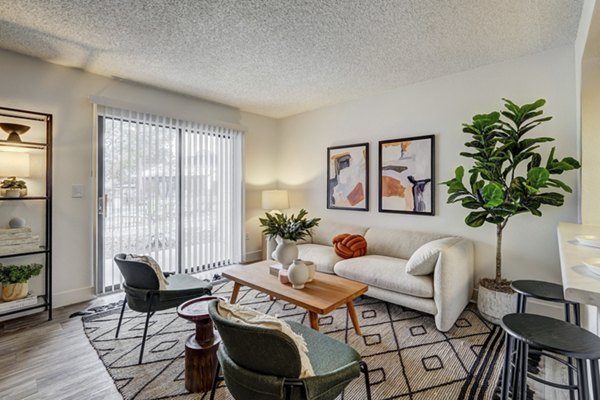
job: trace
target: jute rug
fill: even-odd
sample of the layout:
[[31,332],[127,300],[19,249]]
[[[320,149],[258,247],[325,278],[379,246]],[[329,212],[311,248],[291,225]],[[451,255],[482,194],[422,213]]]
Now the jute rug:
[[[373,399],[493,399],[501,368],[503,356],[503,337],[500,329],[482,320],[472,307],[465,310],[452,329],[445,333],[437,331],[432,316],[364,296],[354,301],[363,332],[362,338],[355,334],[344,307],[318,319],[321,331],[355,348],[367,363],[370,371]],[[188,394],[184,386],[184,342],[194,330],[193,324],[178,317],[174,310],[159,312],[151,318],[143,365],[137,365],[145,315],[128,310],[125,314],[119,339],[114,339],[119,313],[118,309],[83,317],[84,331],[125,399],[209,399],[208,394]],[[270,301],[267,295],[248,288],[241,288],[239,302],[266,313],[297,322],[308,323],[306,312],[295,306],[282,301]],[[343,393],[341,400],[362,400],[366,398],[363,379],[355,379]],[[214,294],[228,297],[233,285],[229,282],[215,284]],[[225,386],[221,383],[216,398],[221,400],[232,399]]]

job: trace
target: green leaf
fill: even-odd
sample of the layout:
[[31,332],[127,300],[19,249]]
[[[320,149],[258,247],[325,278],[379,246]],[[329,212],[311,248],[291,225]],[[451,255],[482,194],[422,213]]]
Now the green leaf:
[[527,178],[528,184],[537,189],[538,189],[544,186],[548,180],[550,175],[549,171],[545,168],[541,167],[535,167],[528,170]]
[[471,227],[479,227],[483,225],[485,221],[488,214],[488,212],[486,211],[480,211],[476,212],[473,212],[469,213],[465,219],[466,224]]
[[483,187],[481,191],[485,201],[484,207],[489,208],[493,208],[498,206],[504,202],[505,193],[503,188],[499,183],[491,182]]

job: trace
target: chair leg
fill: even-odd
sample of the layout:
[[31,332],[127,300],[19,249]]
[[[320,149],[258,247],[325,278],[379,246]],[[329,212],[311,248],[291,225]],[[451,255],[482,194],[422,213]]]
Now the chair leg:
[[520,358],[521,365],[520,368],[520,383],[519,387],[520,391],[519,394],[519,398],[525,400],[527,399],[527,390],[528,386],[527,383],[527,379],[529,359],[529,355],[528,351],[529,347],[527,343],[522,343]]
[[[566,302],[564,306],[565,310],[565,321],[570,323],[572,322],[571,311],[571,304]],[[575,378],[575,372],[572,368],[568,368],[568,382],[569,386],[574,386]],[[575,400],[575,389],[571,389],[569,392],[569,400]],[[567,361],[569,365],[574,365],[572,357],[567,357]]]
[[513,340],[511,336],[507,332],[505,335],[505,358],[504,365],[502,373],[502,377],[501,400],[508,400],[509,396],[508,394],[510,389],[509,380],[511,380],[511,366],[513,351]]
[[216,392],[217,386],[218,380],[219,382],[220,364],[218,360],[217,360],[214,373],[212,385],[211,390],[210,400],[214,400]]
[[115,337],[116,338],[118,338],[123,317],[127,302],[127,297],[125,296],[120,314],[120,315],[116,332]]
[[590,360],[590,366],[592,378],[592,388],[593,398],[596,400],[600,400],[600,375],[599,364],[598,366],[599,361],[597,360]]
[[143,354],[146,340],[149,321],[151,317],[154,313],[152,311],[153,301],[153,297],[151,297],[148,304],[148,309],[146,314],[146,318],[144,330],[141,347],[140,351],[139,360],[138,364],[141,364],[143,360]]
[[366,390],[367,400],[371,400],[372,398],[370,386],[370,381],[369,370],[367,365],[366,362],[365,362],[361,360],[359,364],[360,364],[360,368],[362,373],[364,374],[365,384]]
[[585,368],[586,360],[577,359],[577,366],[578,388],[578,400],[589,400],[589,394],[587,386],[587,369]]

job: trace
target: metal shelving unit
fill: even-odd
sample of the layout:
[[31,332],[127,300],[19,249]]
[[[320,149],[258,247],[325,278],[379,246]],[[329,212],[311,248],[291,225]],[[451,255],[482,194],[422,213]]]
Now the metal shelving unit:
[[[0,123],[3,117],[14,119],[28,120],[44,122],[46,131],[46,143],[30,142],[22,142],[22,147],[26,149],[34,149],[37,151],[44,151],[46,160],[45,171],[45,196],[35,196],[14,198],[0,197],[0,202],[29,201],[44,201],[45,225],[45,241],[44,245],[40,247],[40,250],[11,254],[0,255],[0,259],[13,258],[37,255],[43,255],[44,259],[44,293],[37,296],[37,304],[26,306],[16,309],[0,312],[0,317],[11,315],[17,315],[25,312],[39,309],[39,310],[48,312],[48,319],[52,320],[52,259],[51,255],[52,243],[52,129],[53,125],[52,120],[52,114],[19,109],[0,107]],[[9,147],[14,145],[4,140],[0,140],[0,151],[4,147]]]

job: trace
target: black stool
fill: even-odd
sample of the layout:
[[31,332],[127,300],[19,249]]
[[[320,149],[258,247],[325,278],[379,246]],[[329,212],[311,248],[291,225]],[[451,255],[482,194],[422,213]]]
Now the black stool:
[[[580,315],[580,304],[575,302],[564,299],[564,293],[563,286],[558,284],[541,281],[531,280],[518,280],[512,282],[511,287],[518,294],[517,301],[517,313],[522,313],[526,312],[527,299],[530,297],[546,301],[564,304],[565,314],[565,321],[574,322],[577,326],[581,326]],[[573,310],[575,321],[572,321],[571,314],[571,306]]]
[[[580,304],[575,302],[564,299],[564,290],[562,285],[548,282],[532,280],[519,280],[512,282],[511,287],[518,294],[517,301],[517,313],[526,313],[527,300],[529,297],[551,302],[560,303],[564,304],[564,309],[565,321],[573,323],[581,327],[580,312]],[[574,386],[575,378],[575,368],[568,367],[568,382],[570,386]],[[575,391],[573,390],[569,393],[570,400],[575,400]],[[516,356],[518,359],[522,344],[520,344],[516,350]],[[568,364],[573,367],[573,361],[568,357]],[[574,321],[571,319],[571,308],[573,309]],[[584,372],[586,370],[584,365]]]
[[[504,316],[502,320],[502,326],[506,333],[506,339],[505,358],[502,381],[502,400],[509,400],[509,392],[512,392],[512,400],[526,399],[528,374],[527,367],[530,346],[534,347],[540,351],[543,356],[552,358],[566,365],[570,370],[575,368],[558,356],[562,356],[574,359],[576,363],[577,385],[564,385],[543,380],[530,374],[529,378],[557,388],[577,391],[579,400],[590,400],[585,363],[590,362],[592,381],[591,391],[596,400],[600,400],[600,382],[598,361],[600,357],[600,338],[582,328],[567,322],[548,317],[532,314],[515,313]],[[516,372],[516,379],[510,379],[513,366],[511,359],[514,347],[520,345],[521,349],[514,364]]]

